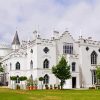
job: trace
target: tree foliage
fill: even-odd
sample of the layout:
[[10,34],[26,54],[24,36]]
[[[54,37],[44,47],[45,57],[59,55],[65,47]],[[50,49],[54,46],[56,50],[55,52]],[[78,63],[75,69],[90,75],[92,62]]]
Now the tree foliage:
[[23,81],[27,80],[27,77],[26,76],[23,76],[19,77],[20,82],[21,81]]
[[41,84],[43,90],[43,86],[42,83],[44,79],[43,77],[39,77],[39,81],[41,81]]
[[100,66],[98,66],[96,72],[97,79],[100,79]]
[[4,72],[4,69],[1,65],[0,63],[0,72]]
[[18,77],[16,76],[12,76],[11,75],[10,80],[15,81],[18,79],[18,80],[23,81],[27,80],[27,77],[26,76],[22,76]]
[[45,79],[43,77],[39,77],[39,81],[43,81]]
[[61,84],[61,89],[62,89],[65,82],[65,80],[69,79],[71,76],[70,70],[70,66],[68,65],[68,61],[67,63],[64,57],[62,57],[58,64],[56,66],[52,67],[52,72],[57,78],[61,80],[60,86]]
[[17,76],[12,76],[11,75],[10,80],[15,81],[17,80]]

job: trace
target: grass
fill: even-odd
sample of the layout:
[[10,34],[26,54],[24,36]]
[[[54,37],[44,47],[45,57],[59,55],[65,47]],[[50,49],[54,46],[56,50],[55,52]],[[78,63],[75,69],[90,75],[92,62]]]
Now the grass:
[[100,100],[100,90],[35,90],[31,91],[25,90],[14,90],[2,88],[0,88],[0,100]]

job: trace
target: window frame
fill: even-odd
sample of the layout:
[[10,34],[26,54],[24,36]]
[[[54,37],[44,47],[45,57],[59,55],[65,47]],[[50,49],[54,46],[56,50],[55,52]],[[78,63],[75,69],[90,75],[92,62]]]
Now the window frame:
[[96,65],[97,63],[97,54],[94,50],[91,54],[91,65]]
[[20,63],[18,62],[14,65],[16,66],[16,70],[20,70]]
[[49,84],[49,79],[50,79],[48,74],[45,74],[44,77],[43,84]]
[[49,65],[50,63],[48,59],[45,59],[43,63],[43,68],[45,69],[49,68]]
[[72,62],[72,72],[75,72],[76,70],[76,62]]
[[33,61],[31,59],[30,64],[30,69],[33,69]]
[[63,54],[73,54],[73,43],[66,43],[66,41],[63,45]]

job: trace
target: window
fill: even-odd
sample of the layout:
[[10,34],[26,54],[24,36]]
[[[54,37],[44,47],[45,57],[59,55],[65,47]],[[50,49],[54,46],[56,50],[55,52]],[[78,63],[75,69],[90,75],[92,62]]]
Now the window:
[[20,70],[20,63],[18,61],[16,64],[16,70]]
[[32,48],[30,52],[33,53],[33,49]]
[[10,70],[12,70],[12,63],[10,63]]
[[92,71],[92,84],[95,84],[97,82],[96,75],[96,70],[92,70],[91,73]]
[[86,47],[86,51],[90,50],[89,49],[89,47]]
[[49,63],[48,59],[45,59],[43,63],[43,68],[49,68]]
[[30,69],[33,69],[33,61],[31,59],[30,65]]
[[100,48],[98,50],[100,53]]
[[33,75],[31,74],[29,78],[29,79],[33,81]]
[[94,50],[91,54],[91,64],[96,65],[97,63],[97,54]]
[[47,74],[44,76],[44,80],[43,83],[45,84],[49,84],[49,76]]
[[50,52],[49,51],[48,47],[46,47],[42,50],[46,53]]
[[72,71],[76,71],[75,70],[76,63],[74,62],[72,62]]
[[71,43],[64,43],[63,48],[63,54],[73,54],[73,44]]

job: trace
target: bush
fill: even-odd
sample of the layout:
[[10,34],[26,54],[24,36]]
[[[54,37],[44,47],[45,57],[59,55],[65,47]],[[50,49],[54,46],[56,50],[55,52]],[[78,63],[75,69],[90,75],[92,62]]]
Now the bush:
[[50,85],[50,89],[53,89],[53,87],[54,86]]
[[57,87],[55,83],[54,85],[54,89],[57,89]]
[[18,85],[16,85],[16,89],[19,90],[20,88],[20,86]]
[[60,89],[60,85],[58,85],[58,89]]
[[48,85],[45,85],[45,88],[48,89],[49,89]]
[[89,89],[95,89],[95,87],[89,87]]

